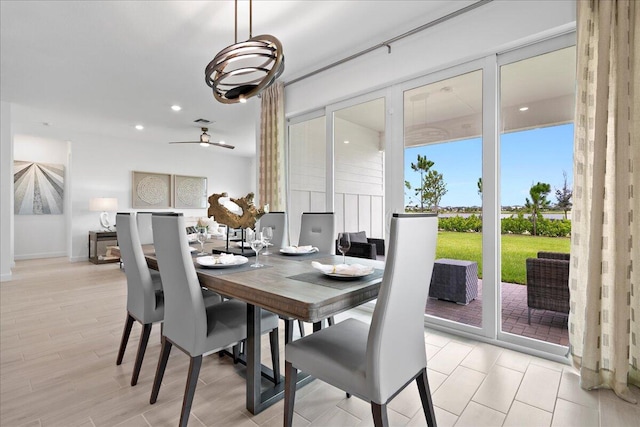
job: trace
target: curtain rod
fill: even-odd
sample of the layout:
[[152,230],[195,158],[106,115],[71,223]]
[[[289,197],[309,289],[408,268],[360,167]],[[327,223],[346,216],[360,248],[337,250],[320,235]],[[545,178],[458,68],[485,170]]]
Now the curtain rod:
[[470,11],[485,4],[492,2],[494,0],[481,0],[434,20],[385,41],[330,64],[287,82],[284,82],[285,87],[315,75],[359,57],[382,47],[387,47],[390,54],[391,48],[390,44],[427,29]]

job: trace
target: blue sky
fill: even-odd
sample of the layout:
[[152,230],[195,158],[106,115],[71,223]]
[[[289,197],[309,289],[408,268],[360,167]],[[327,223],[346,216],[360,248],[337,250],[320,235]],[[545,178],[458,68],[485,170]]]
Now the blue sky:
[[[501,205],[523,205],[528,194],[529,188],[538,181],[550,184],[552,189],[548,199],[555,204],[555,189],[563,186],[563,170],[567,173],[568,184],[572,188],[573,142],[573,123],[504,134],[501,138]],[[410,181],[413,188],[419,185],[419,173],[413,171],[409,165],[416,162],[418,154],[426,155],[428,159],[435,163],[432,168],[442,173],[448,191],[441,201],[440,206],[480,206],[481,200],[477,193],[477,182],[482,172],[482,150],[480,137],[467,140],[409,148],[405,150],[405,180]],[[408,195],[415,192],[405,190],[405,204],[409,203]]]

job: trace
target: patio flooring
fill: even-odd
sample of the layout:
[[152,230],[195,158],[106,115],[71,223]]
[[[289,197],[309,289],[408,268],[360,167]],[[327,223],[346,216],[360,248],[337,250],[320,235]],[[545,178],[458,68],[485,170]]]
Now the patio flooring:
[[[568,314],[544,310],[532,310],[530,326],[527,320],[527,299],[526,286],[522,285],[502,282],[502,331],[565,346],[569,345],[568,331],[567,327],[568,321]],[[462,305],[429,297],[425,309],[425,313],[431,315],[473,326],[480,327],[482,322],[482,280],[478,279],[478,297],[467,305]]]

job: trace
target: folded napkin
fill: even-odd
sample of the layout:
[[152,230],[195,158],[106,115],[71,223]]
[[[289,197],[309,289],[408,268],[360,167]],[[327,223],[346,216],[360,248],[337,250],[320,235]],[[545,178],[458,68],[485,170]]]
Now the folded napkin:
[[348,276],[361,276],[369,274],[373,271],[373,267],[366,266],[358,264],[353,264],[349,265],[345,264],[331,265],[326,265],[312,260],[312,266],[316,269],[321,271],[326,274],[336,274]]
[[285,252],[294,253],[306,253],[314,251],[318,251],[318,248],[310,245],[305,245],[307,246],[287,246],[282,248]]
[[219,264],[233,264],[236,262],[236,258],[234,254],[230,254],[222,253],[216,259],[216,263]]

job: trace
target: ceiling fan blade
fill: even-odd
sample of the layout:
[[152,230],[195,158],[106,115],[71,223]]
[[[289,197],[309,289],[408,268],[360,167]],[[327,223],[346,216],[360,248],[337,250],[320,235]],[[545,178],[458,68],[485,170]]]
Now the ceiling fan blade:
[[[236,147],[235,146],[227,144],[223,144],[214,142],[210,142],[207,144],[211,145],[229,149],[233,149]],[[175,141],[173,142],[169,142],[169,144],[201,144],[201,141]]]
[[233,149],[235,148],[235,146],[227,144],[223,144],[214,142],[210,142],[209,144],[224,148]]

